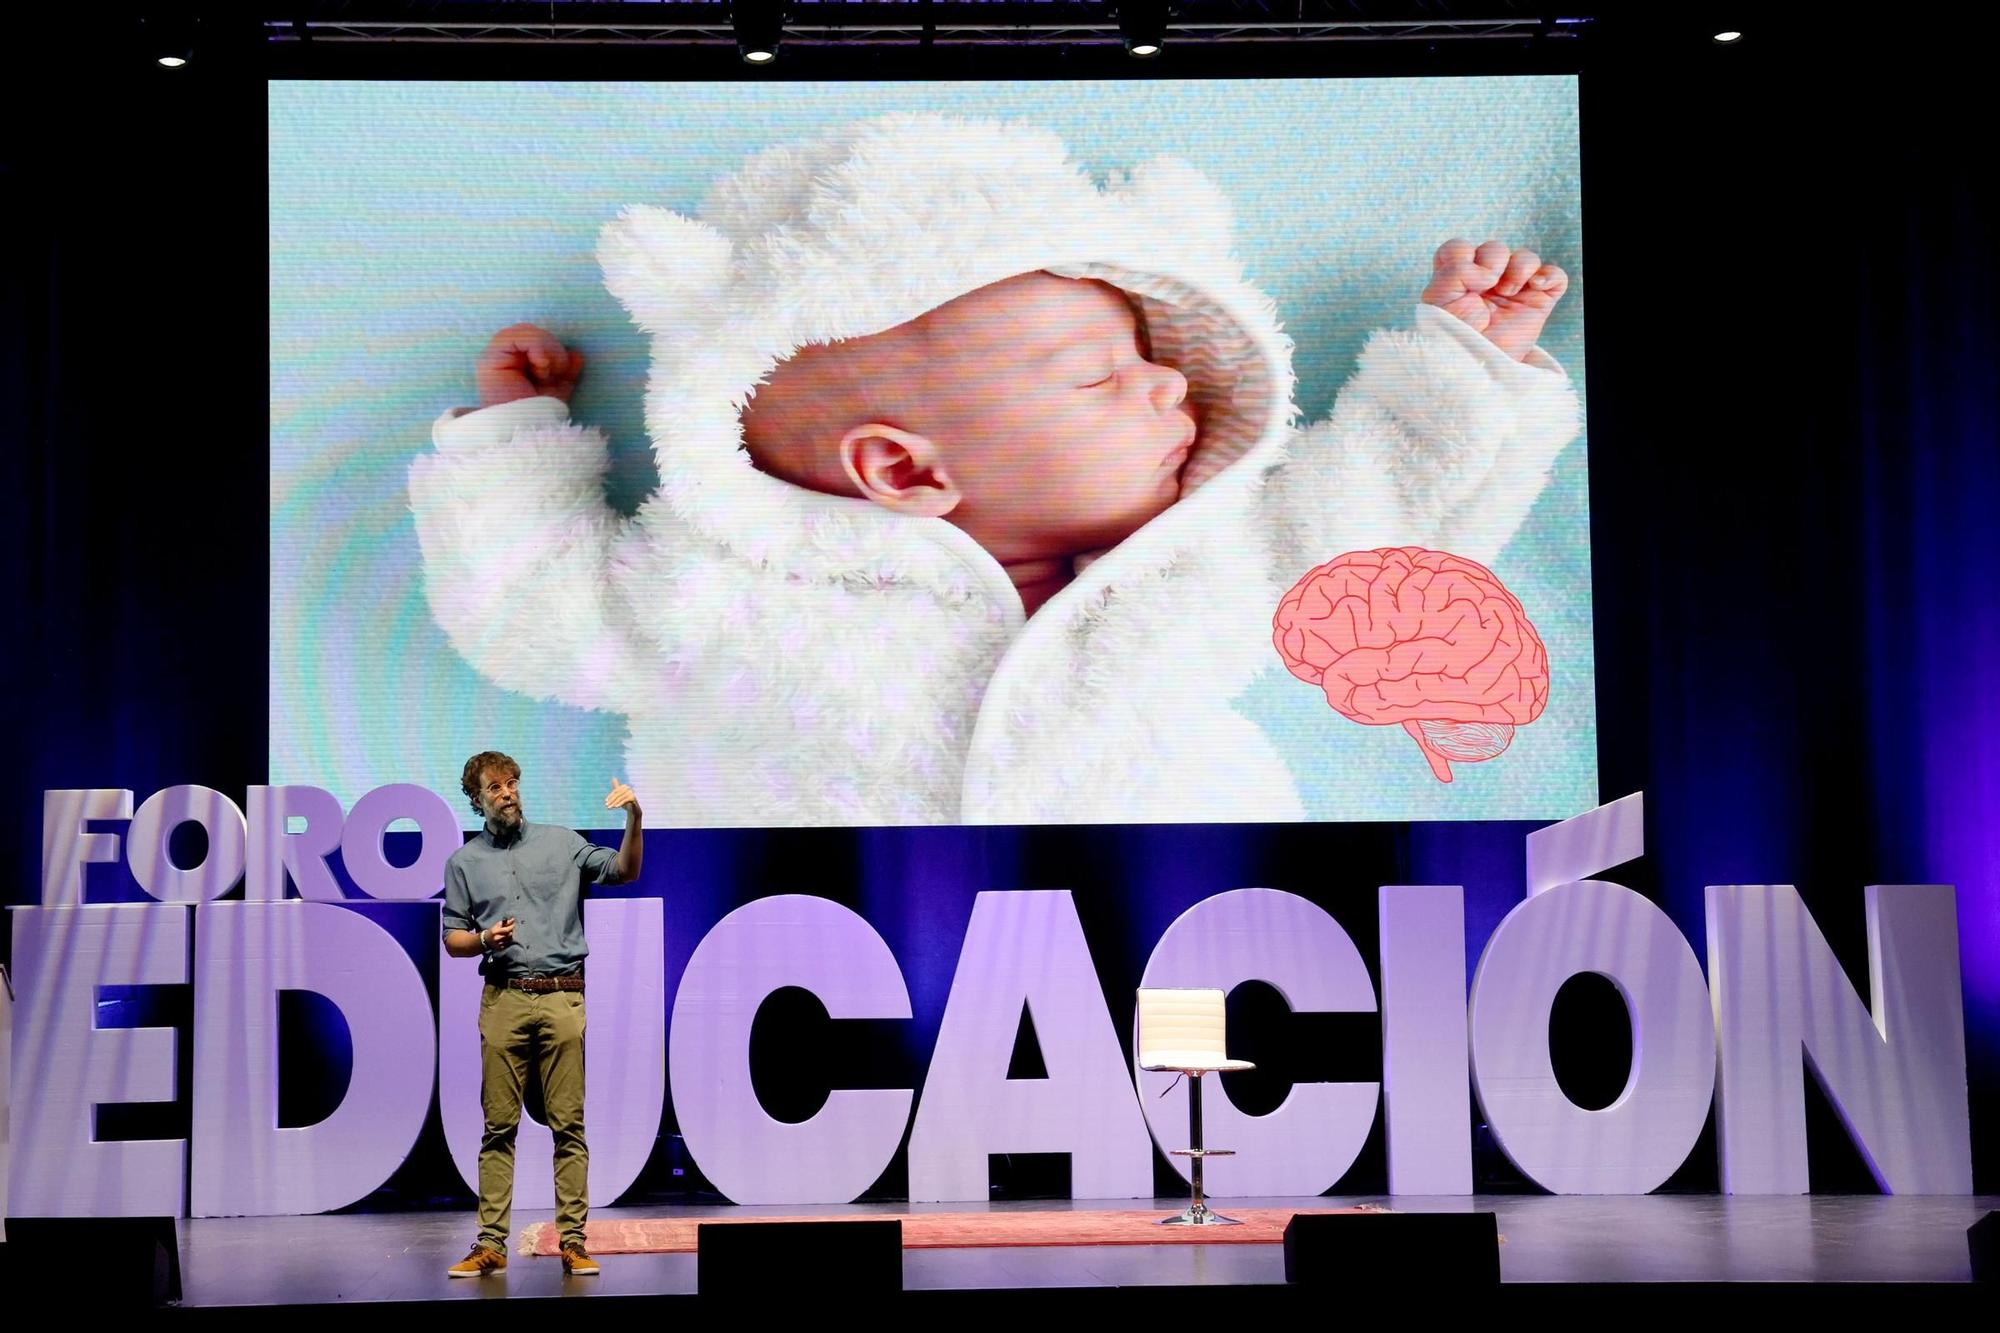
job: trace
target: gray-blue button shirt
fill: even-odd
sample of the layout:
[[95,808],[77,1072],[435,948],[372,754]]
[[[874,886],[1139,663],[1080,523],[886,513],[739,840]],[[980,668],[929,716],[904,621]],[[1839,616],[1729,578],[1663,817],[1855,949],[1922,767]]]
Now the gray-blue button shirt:
[[589,950],[583,934],[581,907],[583,886],[603,878],[616,854],[613,849],[592,844],[571,829],[524,822],[520,836],[502,844],[485,828],[450,857],[446,868],[442,929],[479,931],[512,916],[518,924],[511,945],[482,959],[479,970],[486,976],[569,973],[578,969]]

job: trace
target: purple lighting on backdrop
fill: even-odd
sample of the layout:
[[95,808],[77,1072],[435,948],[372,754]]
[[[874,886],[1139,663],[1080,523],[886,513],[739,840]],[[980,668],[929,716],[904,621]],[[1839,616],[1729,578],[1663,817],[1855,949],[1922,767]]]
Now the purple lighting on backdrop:
[[2000,396],[1991,371],[2000,356],[1990,311],[2000,292],[1985,225],[1962,181],[1955,192],[1912,204],[1904,220],[1903,254],[1891,252],[1864,274],[1864,299],[1870,306],[1857,355],[1874,371],[1861,377],[1858,398],[1864,453],[1868,721],[1885,847],[1900,854],[1881,868],[1957,885],[1969,1032],[1992,1045],[2000,1028],[2000,763],[1991,740],[2000,729],[2000,595],[2000,529],[1994,522],[1994,498],[2000,495]]

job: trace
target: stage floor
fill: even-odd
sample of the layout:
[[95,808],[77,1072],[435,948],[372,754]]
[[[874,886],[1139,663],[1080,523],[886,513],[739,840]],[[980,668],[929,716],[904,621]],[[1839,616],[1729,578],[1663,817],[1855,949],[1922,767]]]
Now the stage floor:
[[[1382,1197],[1230,1200],[1219,1206],[1317,1208],[1371,1204],[1402,1212],[1492,1210],[1498,1218],[1503,1283],[1560,1285],[1729,1283],[1964,1284],[1971,1280],[1966,1228],[2000,1203],[2000,1197],[1834,1195],[1742,1198],[1694,1194],[1599,1198],[1503,1195],[1466,1198]],[[696,1292],[696,1258],[688,1253],[605,1256],[599,1277],[565,1279],[559,1260],[513,1254],[505,1276],[454,1281],[443,1270],[463,1256],[476,1230],[470,1211],[180,1221],[184,1308],[578,1297],[672,1297]],[[1004,1247],[904,1251],[904,1286],[910,1292],[1147,1288],[1266,1287],[1285,1283],[1281,1245],[1215,1245]],[[603,1209],[594,1216],[832,1216],[976,1210],[1133,1209],[1133,1201],[1035,1203]],[[516,1214],[516,1228],[549,1214]],[[1160,1200],[1163,1215],[1183,1201]]]

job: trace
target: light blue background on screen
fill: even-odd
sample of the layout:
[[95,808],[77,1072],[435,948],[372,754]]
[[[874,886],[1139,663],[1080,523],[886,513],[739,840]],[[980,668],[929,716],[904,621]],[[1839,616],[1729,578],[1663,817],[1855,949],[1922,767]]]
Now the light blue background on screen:
[[[269,90],[271,422],[271,781],[323,785],[348,802],[380,783],[411,780],[449,794],[465,755],[490,747],[508,750],[526,766],[530,816],[587,828],[606,823],[600,797],[622,766],[623,720],[510,695],[477,676],[448,645],[425,605],[404,476],[439,412],[473,403],[472,361],[493,331],[523,319],[546,326],[585,352],[589,366],[572,411],[613,439],[614,497],[629,506],[643,494],[650,465],[641,416],[647,344],[602,285],[593,256],[598,229],[627,203],[650,202],[692,214],[711,184],[754,150],[891,110],[930,110],[1033,120],[1058,132],[1093,172],[1172,152],[1212,176],[1236,205],[1238,251],[1297,342],[1298,401],[1308,421],[1323,417],[1371,328],[1407,327],[1436,245],[1453,235],[1526,244],[1570,271],[1573,285],[1541,341],[1583,387],[1583,293],[1575,82],[1572,77],[1411,80],[881,84],[591,84],[273,83]],[[1313,819],[1558,818],[1597,801],[1585,444],[1580,438],[1563,453],[1549,488],[1497,566],[1547,643],[1553,672],[1549,708],[1497,762],[1456,766],[1457,781],[1439,785],[1401,729],[1356,726],[1273,663],[1237,706],[1278,739]],[[509,535],[491,534],[494,577],[505,576]]]

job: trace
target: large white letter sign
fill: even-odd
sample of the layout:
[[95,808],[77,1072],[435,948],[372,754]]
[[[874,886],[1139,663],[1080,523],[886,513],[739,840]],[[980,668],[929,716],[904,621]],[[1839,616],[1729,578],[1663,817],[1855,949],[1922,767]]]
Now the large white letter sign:
[[5,1243],[5,1203],[8,1197],[8,1163],[11,1142],[10,1119],[11,1042],[12,1026],[12,994],[11,985],[5,965],[0,965],[0,1243]]
[[1379,912],[1384,1106],[1390,1194],[1459,1195],[1472,1193],[1471,1137],[1463,894],[1462,886],[1385,886],[1379,889]]
[[[1682,1164],[1706,1123],[1715,1081],[1715,1039],[1704,977],[1689,944],[1665,913],[1641,895],[1613,883],[1584,880],[1552,887],[1515,907],[1491,936],[1474,978],[1470,1012],[1472,1074],[1480,1103],[1500,1148],[1525,1175],[1552,1192],[1572,1194],[1648,1193]],[[1555,995],[1569,978],[1585,971],[1602,975],[1617,987],[1629,1012],[1632,1034],[1631,1070],[1623,1091],[1609,1107],[1589,1111],[1571,1102],[1555,1079],[1547,1038]]]
[[[912,1202],[989,1198],[988,1156],[1003,1153],[1068,1153],[1074,1198],[1136,1198],[1152,1194],[1152,1146],[1071,897],[1068,891],[983,892],[977,896],[909,1140],[909,1191]],[[1009,1080],[1006,1075],[1025,1004],[1040,1043],[1048,1078]]]
[[[390,1176],[414,1147],[428,1114],[434,1077],[429,998],[419,972],[393,936],[355,911],[331,904],[293,901],[204,904],[196,914],[192,1215],[198,1217],[314,1213],[338,1208],[365,1196]],[[315,1059],[313,1050],[279,1051],[279,991],[306,990],[324,996],[340,1010],[351,1035],[352,1063],[348,1089],[339,1107],[317,1125],[278,1127],[278,1080],[281,1059]]]
[[907,1089],[834,1090],[818,1112],[800,1124],[777,1121],[763,1109],[752,1086],[749,1051],[752,1024],[765,999],[778,988],[797,985],[815,994],[833,1019],[908,1019],[912,1012],[904,977],[886,943],[868,923],[843,905],[809,895],[780,895],[752,901],[730,913],[705,936],[689,960],[675,1002],[668,1047],[675,1112],[689,1152],[718,1191],[739,1204],[846,1202],[863,1193],[888,1167],[901,1141],[914,1093]]
[[1644,855],[1644,792],[1637,792],[1528,834],[1525,840],[1525,871],[1527,896],[1533,896],[1562,884],[1588,879]]
[[41,904],[48,907],[84,905],[83,867],[85,863],[110,863],[119,860],[120,840],[117,834],[83,832],[85,821],[131,820],[133,809],[133,792],[123,789],[73,789],[44,791]]
[[1709,966],[1720,1052],[1719,1142],[1723,1190],[1733,1193],[1803,1193],[1809,1188],[1802,1070],[1809,1065],[1881,1189],[1894,1193],[1970,1194],[1973,1186],[1955,893],[1951,886],[1869,886],[1865,895],[1873,1011],[1863,1004],[1794,886],[1709,886],[1706,892]]
[[[288,871],[304,900],[341,901],[344,896],[325,859],[342,844],[343,815],[339,800],[325,790],[310,786],[293,785],[276,787],[254,786],[246,791],[248,822],[252,835],[245,894],[248,901],[273,901],[285,899],[285,876]],[[288,830],[291,817],[303,820],[305,828],[296,834]]]
[[[1252,887],[1225,893],[1195,903],[1164,931],[1146,966],[1141,987],[1232,989],[1245,981],[1262,981],[1276,988],[1294,1011],[1374,1013],[1377,1001],[1364,962],[1348,934],[1322,909],[1296,894]],[[1295,1083],[1282,1104],[1265,1116],[1247,1116],[1212,1085],[1204,1099],[1205,1141],[1237,1155],[1213,1159],[1205,1167],[1205,1188],[1214,1196],[1317,1195],[1335,1184],[1354,1162],[1374,1121],[1378,1083]],[[1136,1033],[1134,1059],[1145,1119],[1162,1148],[1184,1147],[1189,1124],[1188,1093],[1175,1074],[1138,1072]],[[1169,1159],[1186,1177],[1186,1158]]]
[[16,1217],[179,1216],[185,1211],[186,1142],[179,1139],[100,1142],[93,1138],[97,1105],[175,1100],[177,1035],[171,1028],[95,1029],[94,1022],[98,987],[185,984],[188,980],[188,908],[161,903],[16,909],[12,920],[16,994],[11,1085],[26,1091],[13,1118],[13,1168],[7,1212]]
[[[635,1181],[658,1140],[665,1085],[665,1014],[662,902],[657,897],[586,898],[584,916],[590,951],[587,963],[585,1093],[587,1135],[590,1149],[588,1196],[602,1206],[609,1205]],[[483,1114],[480,1097],[481,1066],[478,1015],[483,984],[475,959],[448,957],[440,941],[438,1037],[439,1103],[443,1131],[459,1176],[476,1192]],[[553,1209],[553,1134],[524,1111],[517,1134],[514,1203],[518,1209]]]
[[[151,896],[163,902],[196,903],[216,899],[232,889],[244,873],[246,853],[246,819],[240,808],[222,793],[200,785],[181,785],[160,790],[146,800],[133,817],[127,835],[127,861],[137,883]],[[197,866],[182,868],[168,856],[167,841],[175,829],[183,823],[199,824],[208,838],[207,853]]]
[[[424,900],[437,894],[442,889],[444,869],[449,857],[465,843],[455,810],[432,790],[413,784],[397,784],[376,788],[359,799],[349,813],[339,839],[344,866],[355,885],[369,897],[382,900]],[[411,819],[420,826],[420,853],[410,866],[399,867],[388,861],[382,845],[388,827],[399,819]]]

